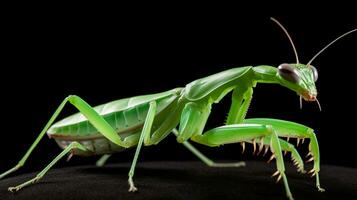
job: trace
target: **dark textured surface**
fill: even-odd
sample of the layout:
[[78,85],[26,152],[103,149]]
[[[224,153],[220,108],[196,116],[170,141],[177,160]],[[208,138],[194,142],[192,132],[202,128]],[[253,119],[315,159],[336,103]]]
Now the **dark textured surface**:
[[[94,166],[82,166],[50,170],[43,180],[14,194],[8,192],[7,188],[23,182],[33,177],[36,173],[21,175],[0,180],[0,200],[12,199],[16,200],[29,199],[49,199],[53,200],[60,199],[70,200],[75,199],[128,199],[132,200],[139,199],[286,199],[282,182],[275,184],[275,180],[269,176],[274,172],[274,164],[267,164],[263,162],[247,162],[247,166],[242,168],[210,168],[199,162],[143,162],[138,164],[134,180],[139,189],[138,193],[128,193],[127,176],[130,164],[110,164],[102,168],[98,168]],[[298,174],[290,164],[286,164],[289,183],[295,199],[357,199],[357,169],[322,165],[321,178],[322,186],[327,190],[323,194],[316,190],[313,179],[306,175]]]

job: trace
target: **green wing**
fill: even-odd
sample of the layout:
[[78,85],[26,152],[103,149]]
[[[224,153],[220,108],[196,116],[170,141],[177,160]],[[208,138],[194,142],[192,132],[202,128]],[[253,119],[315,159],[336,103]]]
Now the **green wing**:
[[[104,104],[94,107],[94,110],[98,112],[102,116],[109,116],[110,114],[124,111],[129,110],[140,105],[147,104],[151,101],[156,100],[160,100],[164,98],[169,97],[176,94],[176,95],[180,94],[182,88],[176,88],[165,92],[148,95],[139,96],[117,100]],[[50,128],[49,133],[56,132],[55,129],[59,127],[63,127],[87,121],[86,117],[80,113],[76,113],[57,122]],[[164,104],[160,104],[158,111],[163,110],[171,101]],[[173,100],[176,98],[171,98]]]
[[196,80],[186,85],[185,90],[185,96],[188,100],[195,101],[199,100],[220,89],[224,90],[219,92],[222,92],[228,88],[229,84],[233,83],[237,80],[243,75],[249,71],[252,67],[248,66],[249,67],[243,67],[230,69],[216,74],[211,75],[207,77]]

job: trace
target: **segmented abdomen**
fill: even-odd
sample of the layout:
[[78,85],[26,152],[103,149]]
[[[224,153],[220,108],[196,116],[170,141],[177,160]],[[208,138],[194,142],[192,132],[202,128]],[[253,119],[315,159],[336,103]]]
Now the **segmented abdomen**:
[[[178,88],[167,92],[118,100],[109,103],[94,107],[94,110],[108,122],[123,140],[127,137],[133,137],[134,144],[137,138],[138,139],[149,108],[149,102],[154,100],[157,104],[157,112],[155,121],[164,119],[164,117],[160,117],[160,115],[166,115],[168,107],[177,100],[182,89]],[[97,130],[81,113],[77,113],[58,122],[51,126],[47,133],[50,138],[54,138],[60,147],[63,148],[67,147],[71,142],[75,141],[79,142],[87,148],[91,154],[101,154],[120,151],[124,148],[119,147],[108,140],[101,134]],[[82,155],[83,153],[76,151],[75,154]]]
[[95,155],[110,154],[115,152],[119,152],[125,150],[125,148],[119,146],[113,143],[107,139],[103,137],[100,137],[100,138],[84,140],[68,140],[58,139],[60,138],[55,139],[56,143],[63,149],[64,149],[70,144],[75,141],[80,143],[82,145],[87,149],[87,151],[83,151],[76,149],[72,152],[74,155],[87,156]]

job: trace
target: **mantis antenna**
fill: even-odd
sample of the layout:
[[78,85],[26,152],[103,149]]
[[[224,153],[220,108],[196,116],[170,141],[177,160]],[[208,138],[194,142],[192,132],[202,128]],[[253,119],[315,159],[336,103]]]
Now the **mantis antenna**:
[[[316,54],[312,57],[312,58],[307,64],[307,66],[311,66],[310,65],[315,58],[317,57],[325,50],[330,46],[340,39],[352,33],[353,32],[357,31],[357,29],[353,29],[353,30],[347,32],[338,37],[331,42],[322,49]],[[317,98],[315,98],[316,101],[319,107],[320,111],[321,111],[321,106]],[[302,107],[301,100],[300,101],[300,108]]]
[[276,23],[284,32],[288,38],[292,46],[296,59],[296,63],[299,64],[299,61],[297,52],[294,44],[289,34],[282,24],[277,20],[275,18],[271,17],[270,19]]
[[308,67],[314,59],[318,56],[325,50],[330,46],[340,39],[352,33],[353,32],[357,31],[357,29],[353,29],[353,30],[347,32],[338,37],[331,42],[322,49],[314,56],[313,57],[307,64]]

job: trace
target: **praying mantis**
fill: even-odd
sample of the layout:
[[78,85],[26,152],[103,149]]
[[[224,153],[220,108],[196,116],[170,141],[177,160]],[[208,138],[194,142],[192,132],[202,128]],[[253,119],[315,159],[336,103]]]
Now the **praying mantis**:
[[[133,180],[136,164],[142,146],[156,145],[171,133],[177,137],[177,141],[182,144],[207,165],[213,167],[238,167],[245,166],[245,162],[223,163],[217,163],[207,157],[190,144],[188,140],[211,147],[232,143],[241,143],[244,152],[245,143],[251,143],[258,154],[265,148],[265,154],[269,149],[272,153],[270,160],[275,158],[277,170],[272,176],[278,176],[277,181],[283,180],[287,199],[293,199],[285,172],[283,151],[290,152],[299,172],[305,173],[304,164],[295,147],[281,137],[304,139],[309,139],[309,161],[314,161],[313,169],[309,171],[316,179],[316,186],[319,191],[325,191],[320,185],[319,175],[320,169],[320,156],[317,138],[313,129],[302,124],[278,119],[262,118],[245,119],[253,94],[253,88],[259,83],[278,84],[295,92],[300,96],[300,101],[315,101],[321,109],[317,99],[317,90],[315,84],[318,78],[317,69],[311,65],[312,61],[333,43],[345,36],[357,30],[354,29],[340,36],[331,42],[320,51],[306,64],[301,64],[293,42],[285,28],[275,19],[271,18],[286,34],[295,53],[296,63],[285,63],[276,67],[265,65],[240,67],[231,69],[203,78],[194,81],[181,88],[176,88],[165,92],[122,99],[93,107],[81,98],[75,95],[71,95],[64,99],[18,164],[0,175],[1,179],[22,167],[34,149],[45,134],[54,139],[63,150],[54,160],[32,179],[14,187],[9,187],[9,191],[15,192],[42,179],[49,169],[68,153],[70,157],[74,155],[82,156],[103,155],[97,162],[97,166],[102,166],[112,153],[119,152],[129,148],[137,147],[135,153],[128,176],[129,192],[138,191]],[[217,103],[231,92],[232,102],[225,125],[206,131],[204,129],[213,104]],[[72,104],[79,112],[55,123],[56,119],[67,103]]]

